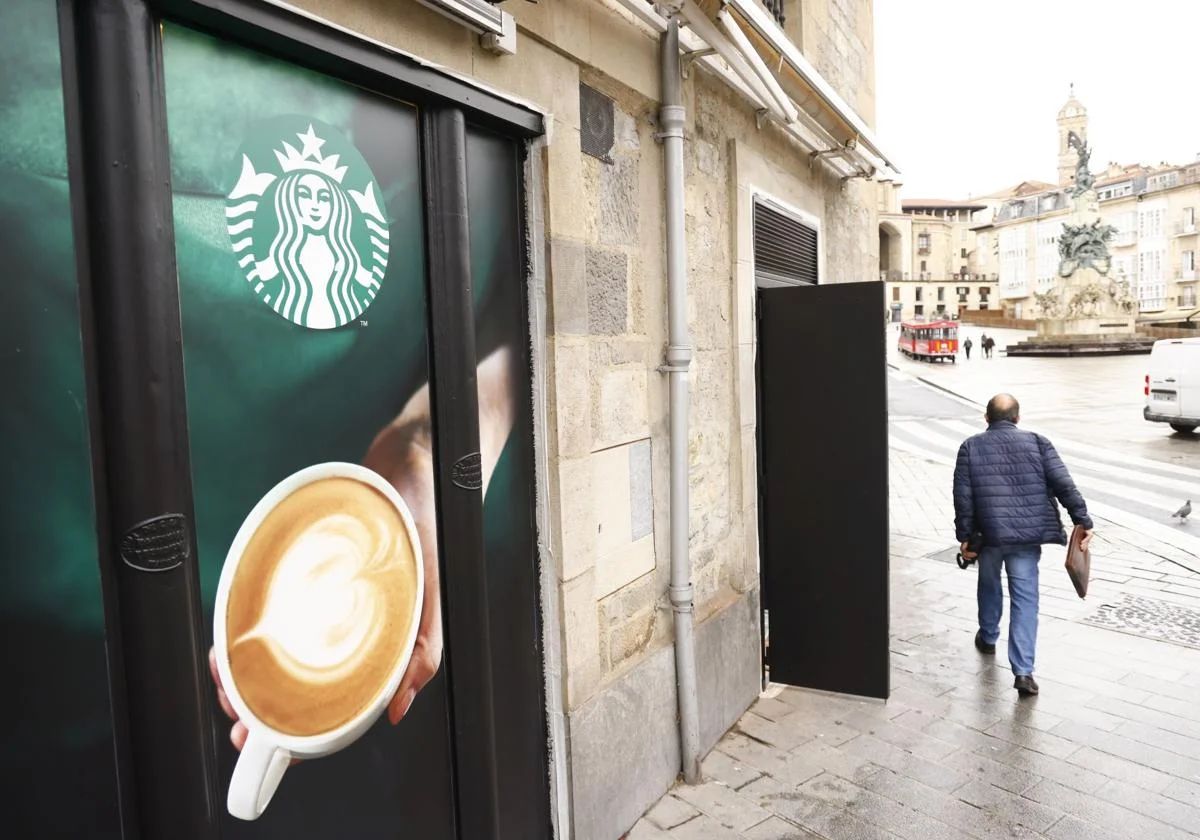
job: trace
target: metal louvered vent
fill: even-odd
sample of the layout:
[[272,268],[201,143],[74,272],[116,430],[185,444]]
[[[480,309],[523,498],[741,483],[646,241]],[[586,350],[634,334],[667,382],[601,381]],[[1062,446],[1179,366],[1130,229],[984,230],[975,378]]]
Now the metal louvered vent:
[[606,163],[613,163],[611,154],[614,144],[614,105],[613,100],[585,84],[580,84],[580,101],[581,147],[583,152]]
[[818,283],[818,233],[816,229],[761,201],[754,203],[754,263],[756,286],[763,287],[786,285],[814,285]]

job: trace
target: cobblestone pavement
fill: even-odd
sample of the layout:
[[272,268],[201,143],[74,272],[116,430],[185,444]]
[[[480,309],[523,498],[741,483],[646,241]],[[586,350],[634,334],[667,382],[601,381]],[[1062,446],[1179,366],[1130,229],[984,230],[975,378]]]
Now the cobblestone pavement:
[[[1062,549],[1046,548],[1041,567],[1041,620],[1037,666],[1042,695],[1019,701],[1007,666],[1005,634],[992,658],[974,651],[976,574],[953,566],[949,465],[892,450],[892,695],[886,703],[773,685],[704,760],[702,785],[674,787],[631,831],[627,840],[842,838],[1055,838],[1059,840],[1163,839],[1200,837],[1200,649],[1164,640],[1161,622],[1200,608],[1200,563],[1176,548],[1100,519],[1093,549],[1093,579],[1087,601],[1077,599],[1062,567]],[[1151,604],[1116,629],[1087,622],[1131,598]]]

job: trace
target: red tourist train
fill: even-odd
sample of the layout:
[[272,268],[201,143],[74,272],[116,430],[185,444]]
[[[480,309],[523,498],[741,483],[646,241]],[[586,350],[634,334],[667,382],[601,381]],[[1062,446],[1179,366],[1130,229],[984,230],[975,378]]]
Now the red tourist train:
[[956,362],[958,350],[958,325],[948,319],[926,322],[902,322],[898,347],[904,355],[920,360],[929,361],[935,360]]

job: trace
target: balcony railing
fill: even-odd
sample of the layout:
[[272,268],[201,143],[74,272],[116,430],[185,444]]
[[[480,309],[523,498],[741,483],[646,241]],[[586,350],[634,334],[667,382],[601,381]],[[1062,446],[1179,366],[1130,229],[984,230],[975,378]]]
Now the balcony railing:
[[1189,282],[1197,280],[1197,271],[1195,267],[1180,266],[1176,268],[1176,276],[1180,278],[1180,282]]
[[786,18],[784,12],[784,0],[760,0],[761,3],[774,18],[781,27],[784,25]]
[[928,255],[932,252],[930,246],[918,246],[918,255]]
[[1189,222],[1180,220],[1174,223],[1172,227],[1172,236],[1186,236],[1198,234],[1198,228],[1195,221]]

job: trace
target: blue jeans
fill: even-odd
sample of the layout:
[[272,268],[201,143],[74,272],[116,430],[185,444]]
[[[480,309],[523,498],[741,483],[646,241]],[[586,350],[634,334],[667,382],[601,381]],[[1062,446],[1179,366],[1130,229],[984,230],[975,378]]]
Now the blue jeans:
[[1038,565],[1041,554],[1041,546],[1015,546],[1011,547],[986,547],[981,551],[978,562],[978,584],[977,588],[978,616],[982,639],[986,644],[995,644],[999,637],[999,626],[1003,611],[1003,596],[1001,584],[1001,568],[1003,564],[1008,580],[1010,611],[1008,656],[1014,675],[1033,675],[1038,622],[1039,589],[1038,584]]

